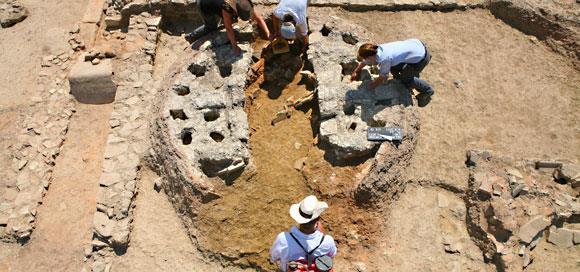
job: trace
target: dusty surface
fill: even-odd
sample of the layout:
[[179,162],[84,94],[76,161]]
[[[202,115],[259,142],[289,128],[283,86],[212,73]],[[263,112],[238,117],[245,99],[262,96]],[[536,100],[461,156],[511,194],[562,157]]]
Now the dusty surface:
[[575,160],[580,157],[579,134],[579,95],[580,75],[567,61],[540,44],[532,42],[528,37],[507,26],[484,10],[471,10],[463,12],[439,13],[434,12],[364,13],[338,14],[352,19],[357,24],[368,25],[377,42],[382,42],[417,37],[426,42],[434,58],[421,75],[434,86],[436,94],[428,106],[420,109],[422,124],[416,151],[407,172],[408,179],[433,180],[443,180],[460,187],[465,187],[467,170],[463,165],[466,150],[483,147],[516,157],[557,158]]
[[26,104],[30,96],[34,96],[33,92],[36,90],[36,78],[40,68],[40,62],[43,55],[48,54],[57,54],[63,51],[68,52],[69,48],[66,36],[68,32],[81,18],[86,6],[87,0],[75,1],[38,1],[24,0],[20,2],[29,10],[30,14],[26,20],[10,28],[0,29],[0,53],[0,86],[0,94],[3,98],[0,102],[0,107]]
[[115,261],[114,265],[116,270],[121,271],[234,271],[242,271],[235,268],[224,268],[218,265],[210,264],[193,245],[181,221],[176,215],[172,206],[165,194],[154,191],[154,180],[159,177],[147,168],[141,172],[138,197],[136,203],[137,207],[131,237],[131,245],[127,252]]
[[[141,172],[131,244],[125,255],[115,259],[115,270],[225,271],[221,264],[207,263],[207,255],[197,249],[197,245],[231,258],[245,257],[235,263],[245,266],[272,268],[266,264],[267,251],[277,233],[288,229],[292,223],[287,207],[309,193],[319,194],[332,205],[322,220],[326,229],[338,241],[337,271],[383,271],[388,268],[405,271],[481,271],[493,269],[482,262],[483,256],[468,236],[464,220],[465,206],[459,196],[438,188],[411,186],[392,207],[380,213],[356,208],[350,202],[350,189],[367,165],[331,168],[314,144],[311,123],[312,110],[294,111],[292,117],[274,126],[270,125],[272,115],[280,109],[287,98],[305,93],[305,89],[294,81],[273,100],[262,90],[259,96],[248,108],[252,136],[250,142],[256,172],[246,174],[232,186],[223,186],[221,193],[224,197],[201,207],[199,217],[200,237],[193,244],[165,195],[152,189],[156,175],[146,169]],[[337,15],[365,27],[378,43],[418,36],[428,44],[434,58],[422,75],[435,87],[436,95],[427,107],[420,109],[422,123],[417,148],[404,179],[427,181],[441,180],[460,188],[467,188],[468,170],[464,165],[466,149],[485,148],[520,158],[554,158],[576,161],[580,158],[579,99],[580,74],[568,61],[545,46],[506,25],[484,10],[455,11],[446,13],[414,11],[391,13],[380,12],[348,13],[337,9],[317,8],[310,11],[313,20],[327,19],[329,15]],[[61,157],[57,160],[53,182],[38,212],[38,223],[29,243],[24,246],[0,244],[0,271],[79,271],[83,262],[83,250],[90,241],[92,219],[111,106],[90,107],[79,105],[72,121]],[[46,2],[22,1],[31,13],[29,18],[9,29],[0,29],[0,97],[0,147],[7,150],[16,118],[16,106],[25,105],[35,87],[41,55],[68,50],[65,34],[82,15],[86,1]],[[153,76],[161,80],[165,70],[189,48],[179,36],[162,39]],[[535,260],[530,271],[546,271],[554,268],[552,260],[564,254],[564,249],[558,248],[542,239],[535,250]],[[558,262],[558,269],[568,271],[577,267],[577,261]],[[295,163],[307,156],[304,174],[295,169]],[[250,87],[251,91],[269,88],[258,83]],[[578,255],[579,246],[565,252]]]
[[22,246],[15,244],[0,253],[0,261],[5,252],[12,256],[7,258],[4,263],[9,271],[37,271],[41,270],[64,271],[77,271],[81,269],[83,261],[83,248],[89,244],[92,231],[92,224],[96,195],[101,167],[101,160],[109,128],[108,122],[110,113],[112,109],[111,105],[97,106],[79,105],[69,127],[68,138],[64,145],[62,154],[57,161],[52,184],[47,194],[44,198],[43,204],[38,210],[37,225],[30,242]]
[[[385,230],[386,236],[377,249],[377,263],[373,265],[375,271],[381,271],[380,267],[389,267],[394,268],[398,271],[484,271],[488,268],[483,262],[483,257],[480,251],[470,238],[464,220],[466,208],[462,199],[452,193],[436,188],[425,188],[412,185],[408,187],[404,194],[391,208],[390,214],[385,215],[388,219]],[[452,249],[459,252],[449,254],[445,249],[446,242],[450,244]]]

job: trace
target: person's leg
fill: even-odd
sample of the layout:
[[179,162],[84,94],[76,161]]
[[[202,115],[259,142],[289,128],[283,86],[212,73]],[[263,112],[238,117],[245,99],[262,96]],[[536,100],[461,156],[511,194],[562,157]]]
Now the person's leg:
[[409,88],[415,89],[422,94],[427,95],[433,95],[434,91],[432,87],[425,81],[419,78],[422,71],[427,65],[430,61],[431,55],[427,52],[426,56],[424,60],[416,64],[407,64],[403,66],[398,75],[393,72],[394,77],[400,80],[403,84]]
[[209,33],[218,29],[221,18],[219,15],[213,14],[211,12],[207,12],[212,8],[205,6],[207,5],[211,5],[211,0],[199,0],[198,3],[198,9],[203,18],[204,24],[195,29],[194,31],[187,35],[187,38],[191,40],[196,40]]

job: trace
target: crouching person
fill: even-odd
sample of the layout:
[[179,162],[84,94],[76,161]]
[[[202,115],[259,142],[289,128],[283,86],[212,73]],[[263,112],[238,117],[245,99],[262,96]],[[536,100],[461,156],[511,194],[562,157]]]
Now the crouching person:
[[192,41],[196,40],[209,33],[217,30],[221,20],[226,29],[228,38],[235,53],[237,55],[241,54],[241,50],[237,43],[237,41],[233,27],[233,24],[236,19],[240,19],[244,21],[248,21],[252,19],[256,21],[260,30],[267,36],[271,35],[264,20],[255,10],[251,1],[252,0],[198,0],[198,6],[203,18],[204,24],[196,29],[185,37],[189,40]]
[[287,40],[295,40],[300,41],[304,52],[309,43],[308,33],[307,10],[308,0],[281,0],[271,16],[273,25],[272,35],[270,37],[270,41],[281,36],[281,37]]
[[298,223],[298,227],[293,226],[289,232],[281,232],[276,238],[270,251],[270,261],[279,264],[279,271],[314,271],[319,272],[332,271],[332,258],[337,254],[337,249],[333,238],[329,235],[323,234],[319,222],[320,216],[328,207],[327,203],[320,201],[313,195],[307,197],[298,204],[293,204],[290,208],[290,216]]
[[394,78],[400,80],[408,89],[416,89],[420,94],[417,98],[421,100],[429,100],[434,93],[433,88],[425,81],[419,78],[420,74],[430,61],[431,56],[426,46],[419,39],[411,39],[403,41],[398,41],[379,45],[371,43],[365,43],[359,48],[358,57],[361,62],[351,75],[351,79],[354,80],[358,77],[363,67],[367,65],[379,65],[379,77],[372,82],[369,89],[373,89],[387,79],[389,72],[392,73]]

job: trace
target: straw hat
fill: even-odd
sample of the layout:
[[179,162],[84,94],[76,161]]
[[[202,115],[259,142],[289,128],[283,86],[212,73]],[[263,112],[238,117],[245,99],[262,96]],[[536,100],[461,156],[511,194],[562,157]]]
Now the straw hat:
[[318,201],[317,197],[310,195],[301,201],[300,203],[291,205],[289,212],[292,218],[299,224],[305,224],[319,217],[328,207],[327,203],[322,201]]

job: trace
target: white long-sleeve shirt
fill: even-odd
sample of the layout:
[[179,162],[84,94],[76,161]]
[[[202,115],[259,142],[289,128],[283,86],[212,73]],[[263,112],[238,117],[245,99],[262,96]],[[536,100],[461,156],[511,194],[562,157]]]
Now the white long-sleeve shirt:
[[[377,64],[379,67],[379,74],[385,76],[389,74],[391,67],[395,66],[401,63],[414,64],[420,62],[424,58],[426,51],[425,47],[421,41],[417,39],[411,39],[403,41],[398,41],[379,45],[376,56],[377,60]],[[364,62],[368,65],[373,63]]]
[[[270,258],[272,262],[280,261],[280,267],[281,271],[287,271],[288,262],[299,260],[306,260],[306,254],[302,248],[296,242],[291,236],[289,232],[281,232],[277,237],[270,250]],[[318,257],[326,255],[333,257],[336,255],[337,251],[336,245],[334,239],[329,235],[325,235],[318,230],[312,234],[303,234],[299,229],[294,226],[293,225],[290,231],[306,249],[309,251],[320,245],[312,254],[314,257]],[[324,235],[325,237],[321,245],[320,242]]]
[[308,0],[281,0],[277,7],[275,8],[273,13],[278,19],[283,20],[284,15],[288,14],[292,16],[296,22],[296,26],[298,30],[300,35],[304,37],[308,35],[307,16],[307,10]]

